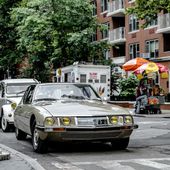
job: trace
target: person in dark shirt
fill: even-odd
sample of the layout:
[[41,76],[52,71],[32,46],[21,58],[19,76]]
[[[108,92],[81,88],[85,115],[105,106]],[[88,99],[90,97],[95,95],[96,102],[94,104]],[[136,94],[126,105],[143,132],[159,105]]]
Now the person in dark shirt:
[[140,79],[139,85],[136,89],[136,100],[135,109],[135,113],[139,114],[140,112],[141,107],[145,107],[143,106],[147,104],[147,86],[146,88],[143,78],[141,81]]

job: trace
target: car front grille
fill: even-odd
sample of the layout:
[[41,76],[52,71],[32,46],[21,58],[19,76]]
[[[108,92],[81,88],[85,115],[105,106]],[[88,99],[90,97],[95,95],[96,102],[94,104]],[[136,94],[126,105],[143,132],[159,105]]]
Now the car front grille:
[[103,117],[81,117],[77,118],[77,126],[93,126],[97,127],[104,126],[108,126],[109,124],[109,120],[107,116]]

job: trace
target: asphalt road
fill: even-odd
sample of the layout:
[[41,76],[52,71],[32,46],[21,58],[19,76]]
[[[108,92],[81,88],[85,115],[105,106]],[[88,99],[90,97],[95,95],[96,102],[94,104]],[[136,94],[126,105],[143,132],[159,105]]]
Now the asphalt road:
[[53,144],[51,145],[47,154],[37,154],[32,151],[31,139],[29,138],[25,141],[18,141],[16,140],[14,132],[4,133],[0,130],[0,143],[16,150],[28,156],[37,160],[45,169],[50,170],[56,170],[60,169],[65,170],[125,170],[154,170],[158,169],[169,170],[170,168],[170,118],[135,117],[135,121],[140,127],[134,131],[131,137],[128,149],[123,151],[112,151],[109,143],[103,144],[97,143],[89,144],[91,143],[75,144],[62,144],[64,145]]

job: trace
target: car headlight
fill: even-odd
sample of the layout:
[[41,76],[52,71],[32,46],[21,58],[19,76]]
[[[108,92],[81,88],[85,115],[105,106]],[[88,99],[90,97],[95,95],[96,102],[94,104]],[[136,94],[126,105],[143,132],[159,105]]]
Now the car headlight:
[[65,117],[61,118],[61,121],[63,125],[68,126],[71,124],[71,119],[68,117]]
[[110,123],[114,124],[118,124],[118,117],[116,116],[112,116],[110,119]]
[[52,126],[55,122],[55,120],[51,117],[47,117],[49,118],[46,118],[44,122],[45,126]]
[[133,120],[131,116],[125,116],[125,123],[128,124],[132,124],[133,122]]
[[15,103],[11,103],[11,108],[14,110],[17,106],[17,104]]

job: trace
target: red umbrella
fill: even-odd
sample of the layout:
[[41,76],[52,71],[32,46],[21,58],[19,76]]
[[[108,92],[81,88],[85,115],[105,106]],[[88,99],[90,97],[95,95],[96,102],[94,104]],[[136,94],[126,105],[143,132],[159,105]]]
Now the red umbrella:
[[139,67],[145,63],[149,62],[149,61],[143,58],[138,57],[133,59],[132,59],[127,62],[122,66],[125,71],[133,71],[137,69]]

